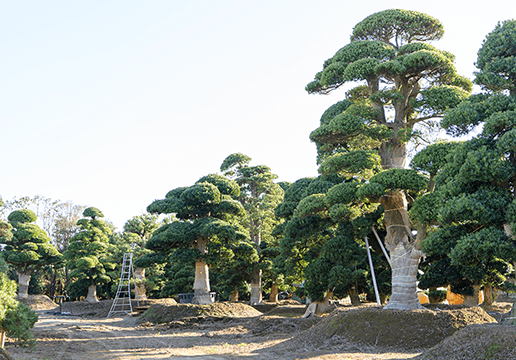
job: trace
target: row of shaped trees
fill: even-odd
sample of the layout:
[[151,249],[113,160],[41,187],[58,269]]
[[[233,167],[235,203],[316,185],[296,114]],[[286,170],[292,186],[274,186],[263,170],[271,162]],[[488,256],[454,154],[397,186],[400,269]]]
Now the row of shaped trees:
[[[137,296],[171,296],[181,292],[193,292],[196,304],[210,303],[213,288],[225,298],[236,300],[244,292],[252,304],[260,304],[265,289],[275,298],[278,288],[288,289],[294,284],[302,285],[302,292],[315,302],[326,300],[331,296],[349,296],[355,304],[363,292],[373,296],[372,272],[367,261],[368,251],[375,265],[378,295],[382,301],[390,297],[386,308],[408,310],[420,308],[416,287],[431,289],[450,285],[455,292],[473,296],[482,286],[490,303],[493,286],[511,290],[507,277],[513,275],[516,258],[514,182],[516,178],[515,140],[516,108],[516,21],[501,22],[486,38],[478,54],[475,83],[481,86],[482,94],[470,95],[474,83],[456,72],[453,55],[430,44],[444,36],[443,25],[437,20],[420,12],[392,9],[371,15],[355,26],[349,43],[323,64],[323,68],[305,88],[311,94],[327,94],[348,83],[356,85],[322,115],[319,127],[310,134],[310,139],[317,145],[320,177],[299,179],[293,183],[275,182],[277,178],[266,165],[251,166],[249,156],[237,153],[227,156],[220,168],[221,173],[204,176],[193,185],[174,189],[148,206],[149,214],[127,221],[123,234],[117,234],[101,219],[102,213],[96,208],[87,208],[78,223],[80,230],[72,237],[63,257],[48,242],[48,237],[33,224],[34,214],[26,210],[13,211],[8,218],[14,236],[4,238],[6,260],[17,270],[21,280],[45,264],[67,264],[72,280],[70,289],[91,301],[95,301],[97,285],[113,283],[122,253],[134,250],[138,257],[135,262],[139,279]],[[409,145],[428,140],[440,117],[441,125],[452,136],[463,136],[482,124],[481,134],[469,141],[431,144],[415,155],[409,164]],[[24,293],[28,281],[20,282],[20,293]],[[169,216],[161,224],[156,220],[163,215]]]

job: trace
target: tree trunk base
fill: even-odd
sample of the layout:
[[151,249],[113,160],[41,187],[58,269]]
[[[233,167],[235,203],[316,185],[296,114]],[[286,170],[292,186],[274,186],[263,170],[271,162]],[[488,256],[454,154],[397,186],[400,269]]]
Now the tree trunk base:
[[388,303],[383,309],[409,310],[424,309],[419,300],[417,293],[417,272],[420,259],[422,255],[421,251],[415,249],[410,245],[398,244],[391,251],[392,273],[392,294]]
[[325,312],[329,305],[329,299],[333,296],[332,292],[328,291],[325,297],[322,301],[313,302],[309,304],[303,316],[303,318],[307,318],[314,315],[316,316],[320,316]]
[[147,300],[145,284],[144,285],[145,277],[145,269],[143,268],[135,268],[134,271],[134,279],[141,282],[136,282],[135,298],[139,301]]
[[99,302],[98,298],[96,296],[96,285],[90,285],[88,288],[88,294],[85,300],[87,302]]
[[213,302],[209,292],[197,291],[195,291],[194,294],[195,294],[192,300],[192,304],[196,304],[203,305],[212,304]]
[[253,306],[254,305],[263,305],[263,302],[261,290],[261,284],[251,284],[251,295],[249,305]]
[[473,296],[464,296],[463,304],[467,306],[473,307],[479,305],[479,285],[473,285],[474,292]]
[[28,290],[29,284],[31,277],[31,275],[23,273],[17,273],[18,277],[18,281],[19,287],[17,298],[19,299],[23,299],[28,298]]
[[272,302],[277,303],[278,301],[279,290],[276,284],[276,282],[273,282],[272,285],[271,289],[271,293],[269,297],[269,302]]

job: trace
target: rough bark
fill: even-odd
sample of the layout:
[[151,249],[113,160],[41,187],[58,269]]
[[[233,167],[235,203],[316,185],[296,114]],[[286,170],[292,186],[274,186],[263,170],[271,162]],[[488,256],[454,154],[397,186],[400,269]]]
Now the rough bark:
[[493,292],[493,288],[491,284],[485,284],[484,287],[483,292],[484,290],[483,297],[483,304],[489,306],[491,306],[492,305],[494,301]]
[[134,271],[135,282],[136,292],[136,300],[147,300],[145,284],[145,269],[143,268],[135,268]]
[[412,234],[412,227],[407,214],[407,203],[405,195],[402,191],[391,191],[382,197],[381,202],[385,212],[384,219],[387,231],[385,239],[386,246],[390,253],[392,268],[392,293],[389,302],[384,308],[388,309],[407,310],[422,309],[417,293],[417,273],[419,262],[423,254],[416,246],[417,243]]
[[304,315],[303,314],[303,318],[307,318],[313,315],[318,316],[320,316],[325,312],[329,305],[329,299],[333,296],[333,292],[329,291],[328,291],[322,301],[319,301],[310,303],[307,308]]
[[28,289],[31,276],[30,274],[23,272],[17,272],[18,278],[18,282],[19,286],[18,295],[17,297],[20,299],[29,297],[28,296]]
[[357,287],[352,287],[349,293],[351,304],[354,306],[356,306],[360,305],[360,300],[358,292],[356,288]]
[[86,298],[85,301],[90,302],[99,302],[99,301],[96,295],[96,286],[97,285],[93,284],[88,287],[88,293]]
[[236,287],[231,295],[230,294],[229,301],[236,302],[238,301],[239,297],[239,293],[238,288],[237,290]]
[[274,302],[277,303],[278,301],[279,290],[277,286],[276,282],[273,282],[271,288],[271,293],[269,299],[270,302]]

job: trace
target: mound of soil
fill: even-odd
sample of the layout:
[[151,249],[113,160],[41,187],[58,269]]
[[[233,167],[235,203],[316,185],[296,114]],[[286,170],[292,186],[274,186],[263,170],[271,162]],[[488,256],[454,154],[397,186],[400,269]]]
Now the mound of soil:
[[306,310],[306,306],[304,305],[300,305],[299,303],[295,305],[278,306],[269,311],[264,314],[266,316],[271,316],[294,317],[299,317],[303,316]]
[[137,323],[141,325],[151,325],[169,323],[176,321],[182,321],[186,319],[190,321],[202,321],[208,318],[246,317],[252,317],[262,315],[262,313],[250,306],[246,304],[235,302],[225,302],[223,303],[216,303],[205,305],[181,304],[170,305],[162,304],[154,304],[142,314]]
[[[151,299],[139,301],[139,304],[136,300],[132,300],[132,305],[133,311],[136,311],[136,307],[151,307],[152,305],[159,304],[166,306],[173,305],[177,305],[177,303],[174,299],[168,298],[162,299]],[[113,300],[106,300],[106,305],[99,309],[94,315],[96,317],[105,318],[107,317],[112,306]]]
[[51,300],[48,296],[44,295],[29,295],[27,298],[17,299],[21,302],[32,309],[33,310],[48,310],[56,308],[58,305]]
[[431,359],[445,359],[449,360],[470,359],[488,359],[497,360],[516,359],[516,326],[489,324],[483,324],[481,325],[472,325],[457,332],[431,349],[414,358],[422,360]]
[[290,347],[319,347],[325,345],[348,343],[370,346],[411,350],[432,347],[461,329],[471,324],[496,323],[496,320],[479,307],[466,308],[454,310],[433,311],[429,310],[399,311],[395,310],[383,310],[377,307],[365,307],[367,308],[348,309],[337,308],[330,314],[322,319],[317,325],[293,338],[289,343]]

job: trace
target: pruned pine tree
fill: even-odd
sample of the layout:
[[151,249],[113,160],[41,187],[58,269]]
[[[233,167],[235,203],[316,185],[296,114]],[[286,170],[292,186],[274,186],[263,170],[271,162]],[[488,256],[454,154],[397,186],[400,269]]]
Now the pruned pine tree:
[[[364,236],[373,237],[372,226],[376,225],[381,213],[373,205],[357,200],[356,193],[361,183],[358,179],[346,179],[336,176],[321,176],[317,178],[306,178],[298,180],[286,188],[284,201],[276,210],[277,216],[285,218],[286,222],[276,228],[276,232],[280,231],[283,236],[280,243],[281,255],[278,262],[283,264],[284,274],[290,278],[290,282],[304,282],[304,289],[314,305],[310,307],[317,316],[323,313],[331,296],[343,297],[350,296],[352,303],[359,304],[359,293],[372,293],[371,279],[367,261]],[[381,254],[381,249],[377,243],[371,243],[376,250],[373,254],[381,285],[380,290],[384,298],[389,292],[391,286],[385,286],[385,281],[391,277],[388,264]]]
[[240,153],[236,153],[228,156],[223,162],[220,168],[224,175],[237,182],[240,187],[240,195],[236,198],[243,206],[247,214],[244,225],[248,229],[251,241],[253,242],[257,253],[259,257],[258,261],[252,264],[250,305],[262,304],[262,268],[264,267],[267,253],[261,254],[261,248],[272,242],[271,233],[278,221],[274,214],[274,210],[281,201],[283,197],[283,190],[280,185],[273,182],[278,176],[270,172],[270,168],[264,165],[254,166],[248,166],[252,158]]
[[[158,216],[146,213],[138,216],[135,216],[128,220],[124,225],[123,241],[129,245],[136,257],[142,256],[150,250],[145,249],[145,244],[155,230],[159,228]],[[134,271],[136,286],[136,299],[141,300],[147,300],[145,281],[145,268],[135,266]]]
[[220,175],[209,175],[202,178],[192,186],[177,188],[169,192],[164,199],[155,201],[148,206],[147,211],[156,214],[175,214],[178,220],[162,226],[154,232],[146,244],[147,248],[159,254],[161,258],[167,258],[170,253],[174,252],[175,257],[181,257],[185,263],[191,262],[195,264],[195,279],[193,287],[194,295],[193,302],[199,304],[211,304],[208,262],[210,256],[215,256],[212,243],[219,245],[245,240],[247,236],[238,225],[237,218],[245,215],[245,211],[240,203],[232,198],[239,195],[240,190],[237,183]]
[[[321,121],[321,126],[311,133],[310,137],[317,145],[321,173],[368,177],[376,173],[377,164],[382,171],[372,177],[359,193],[363,197],[381,204],[385,212],[384,219],[387,234],[385,240],[392,259],[392,295],[386,308],[407,310],[420,308],[416,290],[417,269],[422,253],[407,214],[408,204],[407,193],[411,191],[418,192],[426,188],[428,180],[424,181],[415,172],[405,169],[408,143],[420,135],[418,127],[432,124],[433,119],[442,117],[446,109],[454,107],[467,97],[472,88],[471,82],[456,73],[453,54],[439,50],[428,43],[443,37],[443,25],[434,18],[420,12],[391,9],[370,15],[354,27],[350,43],[342,48],[331,58],[324,62],[323,69],[305,89],[310,93],[327,94],[347,83],[360,84],[347,93],[347,99],[336,104]],[[372,173],[364,175],[367,170]]]
[[58,266],[63,265],[63,257],[51,243],[48,234],[34,223],[37,219],[36,214],[30,210],[23,209],[11,212],[8,217],[9,223],[12,230],[12,236],[1,236],[0,243],[6,244],[5,251],[5,258],[8,263],[15,268],[18,276],[18,282],[19,286],[18,293],[18,298],[24,298],[28,297],[28,292],[29,282],[33,273],[45,266],[50,265]]
[[[437,179],[437,188],[441,200],[437,218],[443,227],[428,238],[424,245],[428,251],[442,256],[441,264],[433,267],[449,270],[441,275],[448,281],[455,280],[455,291],[470,295],[477,292],[480,286],[484,286],[485,302],[489,305],[492,301],[492,286],[500,286],[508,275],[514,271],[510,264],[516,262],[516,243],[514,233],[516,221],[516,202],[514,194],[516,183],[516,20],[500,22],[493,31],[487,35],[478,53],[476,77],[474,81],[485,91],[480,94],[473,95],[457,107],[448,111],[442,123],[450,135],[459,136],[470,133],[478,125],[483,125],[482,132],[475,138],[459,146],[450,157]],[[479,296],[472,296],[475,305]],[[431,280],[442,280],[436,277]]]
[[97,285],[109,283],[112,279],[105,273],[115,268],[115,264],[108,259],[109,236],[112,232],[110,227],[101,218],[105,216],[98,208],[90,207],[83,211],[84,218],[77,222],[81,229],[79,232],[70,239],[70,243],[64,255],[68,263],[68,267],[71,271],[70,276],[74,281],[70,285],[70,295],[73,297],[79,297],[76,295],[86,296],[86,301],[91,302],[98,302],[97,293]]

